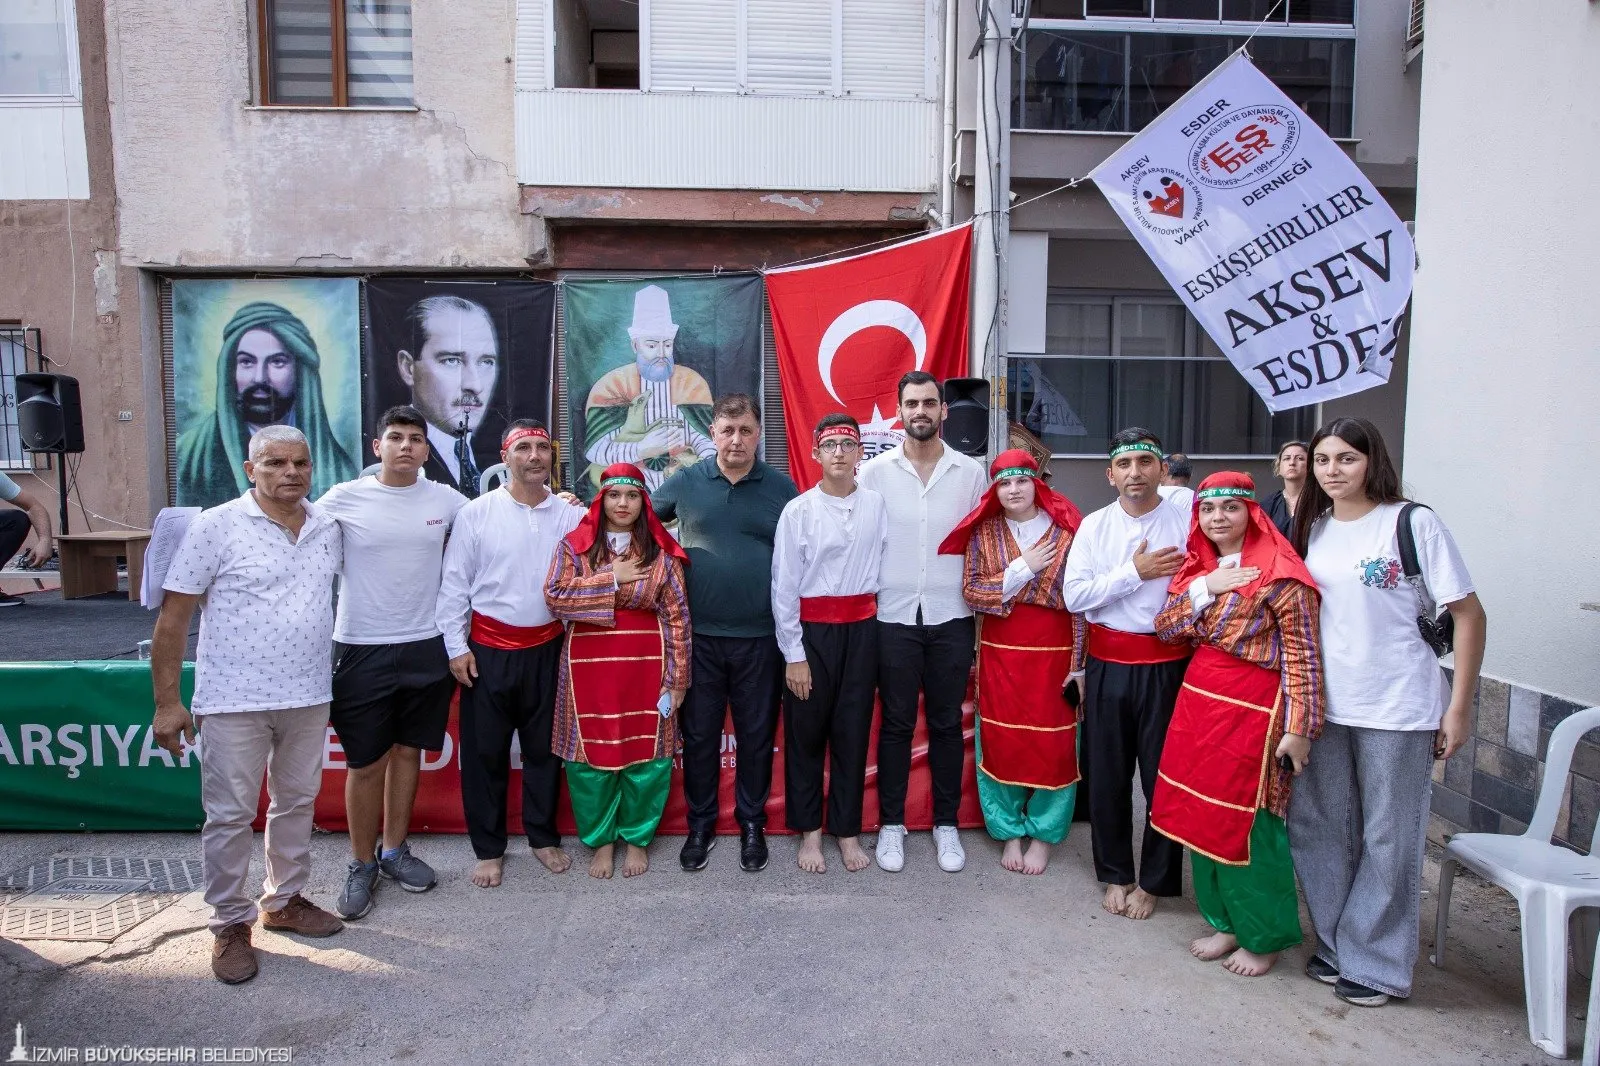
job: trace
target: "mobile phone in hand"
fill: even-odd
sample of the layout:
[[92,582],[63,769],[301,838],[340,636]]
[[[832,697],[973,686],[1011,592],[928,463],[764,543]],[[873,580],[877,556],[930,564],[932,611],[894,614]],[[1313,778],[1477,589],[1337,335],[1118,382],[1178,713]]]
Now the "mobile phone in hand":
[[1069,678],[1063,688],[1063,698],[1075,711],[1081,707],[1082,699],[1079,684],[1076,678]]
[[1289,755],[1285,754],[1279,757],[1279,766],[1285,772],[1292,774],[1294,773],[1294,764],[1292,759]]

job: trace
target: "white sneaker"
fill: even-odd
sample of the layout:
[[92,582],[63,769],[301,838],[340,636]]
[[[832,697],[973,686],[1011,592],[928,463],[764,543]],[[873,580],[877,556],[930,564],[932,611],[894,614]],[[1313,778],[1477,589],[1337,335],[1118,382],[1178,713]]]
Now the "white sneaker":
[[886,872],[897,872],[902,870],[904,865],[904,841],[907,829],[902,825],[885,825],[880,828],[875,850],[877,866]]
[[932,831],[937,850],[939,867],[946,872],[960,872],[964,867],[966,859],[965,853],[960,841],[957,828],[952,826],[936,826]]

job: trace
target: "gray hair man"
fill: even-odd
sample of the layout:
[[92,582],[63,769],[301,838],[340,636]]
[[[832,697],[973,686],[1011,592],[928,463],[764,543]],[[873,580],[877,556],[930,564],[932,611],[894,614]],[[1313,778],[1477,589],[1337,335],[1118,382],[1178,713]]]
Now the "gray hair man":
[[[212,972],[223,983],[236,984],[254,978],[258,964],[250,939],[258,907],[247,893],[255,815],[264,775],[272,798],[266,818],[266,879],[258,906],[264,929],[313,937],[331,936],[343,929],[340,920],[307,900],[313,808],[320,785],[332,682],[333,582],[342,564],[342,543],[337,523],[306,500],[312,481],[312,461],[306,438],[297,428],[279,425],[262,428],[251,439],[243,470],[252,486],[238,498],[204,511],[192,521],[167,573],[152,649],[156,741],[175,755],[202,733],[201,798],[206,817],[201,835],[206,901],[212,908]],[[180,682],[190,620],[203,596],[195,686],[190,708],[181,701]]]

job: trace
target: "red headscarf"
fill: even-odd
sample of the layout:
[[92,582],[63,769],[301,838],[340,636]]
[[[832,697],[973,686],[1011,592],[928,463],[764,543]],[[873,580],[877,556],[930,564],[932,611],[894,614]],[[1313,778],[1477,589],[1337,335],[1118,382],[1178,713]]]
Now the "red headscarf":
[[659,548],[688,566],[689,560],[686,552],[659,521],[652,506],[644,475],[636,465],[625,463],[618,463],[607,467],[602,473],[600,486],[588,513],[576,528],[566,536],[565,541],[579,554],[586,553],[594,544],[604,527],[604,500],[606,489],[614,484],[631,485],[638,488],[641,494],[643,511],[649,530]]
[[1035,478],[1035,504],[1059,526],[1074,534],[1082,521],[1081,511],[1068,499],[1050,488],[1040,477],[1038,461],[1030,452],[1022,449],[1012,449],[1000,453],[990,465],[991,485],[977,507],[956,526],[940,545],[939,554],[961,555],[965,553],[968,543],[984,520],[1005,513],[998,497],[998,484],[1001,480],[1023,475]]
[[1200,528],[1199,515],[1202,499],[1235,497],[1246,504],[1249,520],[1244,536],[1240,566],[1257,568],[1262,572],[1256,580],[1237,590],[1242,596],[1251,597],[1272,582],[1284,579],[1298,581],[1315,592],[1316,586],[1304,563],[1256,501],[1254,480],[1248,473],[1223,471],[1204,478],[1195,494],[1185,561],[1168,586],[1170,592],[1185,591],[1194,580],[1216,569],[1220,556],[1216,547]]

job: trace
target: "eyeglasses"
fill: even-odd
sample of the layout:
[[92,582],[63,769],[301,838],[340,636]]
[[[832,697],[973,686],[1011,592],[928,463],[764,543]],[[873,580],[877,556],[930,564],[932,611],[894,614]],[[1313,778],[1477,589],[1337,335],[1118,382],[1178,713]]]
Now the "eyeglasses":
[[821,442],[816,449],[823,454],[839,454],[857,451],[859,447],[859,442],[848,439],[834,439]]

